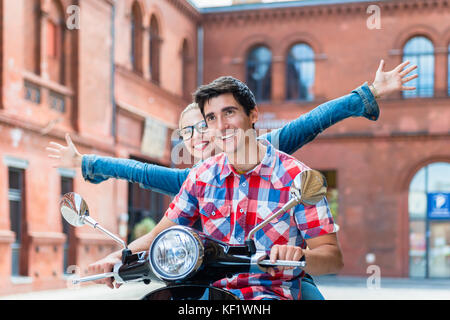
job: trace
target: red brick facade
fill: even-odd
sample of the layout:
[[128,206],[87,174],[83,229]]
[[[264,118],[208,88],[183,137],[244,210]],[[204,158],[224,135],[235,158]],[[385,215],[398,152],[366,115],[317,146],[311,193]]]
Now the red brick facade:
[[[375,2],[381,10],[381,29],[368,29],[368,1],[316,6],[300,4],[285,8],[276,4],[255,5],[239,10],[198,10],[183,0],[127,1],[93,0],[74,1],[64,0],[5,0],[0,3],[0,66],[0,231],[0,294],[66,286],[63,276],[63,250],[65,239],[58,207],[61,190],[61,176],[73,176],[73,189],[86,198],[93,216],[107,228],[118,233],[118,216],[128,210],[128,184],[123,181],[109,181],[96,185],[84,182],[80,170],[62,171],[51,167],[45,148],[50,141],[64,142],[64,133],[69,132],[81,152],[120,157],[135,157],[170,167],[170,138],[160,140],[166,145],[164,152],[153,155],[145,154],[141,148],[146,118],[151,118],[167,129],[168,138],[177,125],[179,113],[190,100],[189,95],[200,81],[205,83],[221,75],[232,75],[245,81],[247,53],[255,45],[266,45],[272,52],[271,100],[259,105],[260,112],[282,120],[294,119],[320,103],[345,94],[366,81],[371,82],[382,57],[388,70],[402,61],[404,44],[413,36],[426,36],[435,47],[434,98],[402,99],[399,94],[380,101],[381,115],[377,122],[360,119],[349,119],[329,129],[294,155],[315,169],[337,171],[339,237],[343,249],[345,266],[342,275],[366,275],[366,254],[373,252],[384,276],[407,277],[409,241],[408,190],[412,177],[423,166],[437,161],[450,162],[448,75],[448,50],[450,42],[450,2],[446,0],[427,0]],[[313,49],[315,56],[314,101],[304,102],[286,100],[286,57],[291,45],[305,42]],[[21,258],[20,275],[12,280],[11,246],[16,236],[11,230],[8,169],[16,166],[23,169]],[[111,250],[116,244],[87,227],[75,229],[70,241],[69,263],[83,267]],[[79,28],[68,29],[66,23],[73,13],[67,9],[72,5],[79,6]]]
[[[94,217],[107,228],[118,233],[118,216],[128,210],[128,184],[123,181],[109,181],[96,185],[84,182],[80,169],[62,172],[52,167],[45,150],[50,141],[64,143],[64,133],[68,131],[81,152],[122,157],[135,157],[163,165],[170,166],[170,132],[177,126],[179,113],[189,101],[182,90],[192,92],[196,85],[196,27],[200,14],[184,1],[136,1],[134,6],[141,16],[140,25],[135,28],[140,34],[142,42],[136,46],[135,56],[140,62],[139,71],[133,67],[130,57],[132,1],[89,0],[85,1],[33,0],[2,1],[1,14],[1,57],[0,148],[1,152],[0,173],[0,253],[3,257],[0,266],[0,294],[67,286],[63,273],[63,248],[66,237],[62,230],[62,222],[58,207],[61,191],[61,176],[73,176],[73,189],[85,197]],[[74,229],[69,248],[69,264],[80,266],[83,273],[88,264],[110,252],[115,247],[115,243],[87,227]],[[19,277],[12,277],[11,245],[15,240],[15,234],[11,231],[8,169],[19,166],[23,170],[22,211],[22,228]],[[152,157],[140,151],[146,118],[151,118],[167,129],[168,135],[161,154]],[[150,70],[150,22],[158,25],[158,33],[152,44],[159,43],[159,60],[153,59],[153,66],[159,68],[158,82]],[[71,4],[78,6],[79,17],[70,8]],[[64,111],[58,110],[60,101],[64,100]],[[70,22],[79,24],[73,28],[68,27]],[[186,74],[183,79],[182,68]]]

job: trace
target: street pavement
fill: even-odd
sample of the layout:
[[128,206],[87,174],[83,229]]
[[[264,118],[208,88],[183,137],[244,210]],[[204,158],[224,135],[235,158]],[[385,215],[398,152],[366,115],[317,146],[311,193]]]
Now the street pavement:
[[322,276],[314,279],[319,289],[327,300],[450,300],[450,279],[419,279],[397,278],[381,278],[377,284],[369,278],[334,276]]
[[[450,300],[450,279],[416,279],[394,278],[381,278],[379,282],[374,282],[369,278],[334,276],[324,276],[320,277],[316,277],[315,281],[320,291],[327,300]],[[123,285],[118,289],[110,289],[103,285],[84,285],[78,288],[42,291],[19,294],[0,296],[0,300],[115,300],[134,300],[139,299],[146,294],[154,289],[163,285],[162,283],[152,282],[149,286],[142,283],[128,283]]]

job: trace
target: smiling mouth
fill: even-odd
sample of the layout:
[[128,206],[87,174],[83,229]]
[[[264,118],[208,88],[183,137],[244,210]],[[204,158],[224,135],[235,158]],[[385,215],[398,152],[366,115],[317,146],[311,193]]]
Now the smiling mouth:
[[198,144],[194,146],[194,149],[198,150],[202,150],[206,148],[206,146],[210,143],[208,142],[205,142]]
[[236,134],[236,132],[233,132],[233,133],[223,136],[221,136],[221,138],[222,140],[226,140],[231,138],[235,136]]

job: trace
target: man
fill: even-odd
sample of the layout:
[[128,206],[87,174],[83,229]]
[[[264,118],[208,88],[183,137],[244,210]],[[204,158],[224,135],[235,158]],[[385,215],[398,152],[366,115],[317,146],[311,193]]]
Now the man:
[[[201,218],[204,232],[219,240],[232,244],[243,244],[250,230],[289,200],[289,189],[296,176],[308,168],[297,160],[277,150],[269,144],[258,141],[254,126],[259,117],[254,97],[248,87],[240,81],[231,77],[221,77],[209,84],[199,88],[194,95],[207,124],[215,144],[224,152],[207,160],[200,166],[190,173],[180,192],[171,204],[165,216],[177,224],[192,224],[196,219]],[[334,223],[325,198],[315,206],[299,205],[255,234],[255,241],[257,249],[270,251],[270,260],[298,260],[305,254],[307,266],[305,271],[313,275],[328,273],[337,273],[343,265],[342,258],[335,232],[339,229]],[[215,286],[225,288],[243,299],[300,299],[300,280],[304,274],[303,270],[281,268],[277,270],[271,269],[270,274],[244,274],[214,282]]]

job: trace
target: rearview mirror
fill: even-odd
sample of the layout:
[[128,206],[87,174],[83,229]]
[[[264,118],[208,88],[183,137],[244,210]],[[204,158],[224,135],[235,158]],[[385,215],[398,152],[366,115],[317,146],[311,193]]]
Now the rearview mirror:
[[60,211],[62,215],[67,222],[73,226],[77,227],[81,226],[85,224],[85,220],[89,215],[89,210],[87,204],[83,198],[79,194],[72,192],[65,194],[62,198],[60,202]]
[[302,172],[295,178],[290,190],[291,194],[299,199],[299,203],[303,203],[305,205],[315,205],[325,197],[327,192],[327,185],[325,177],[317,170],[308,170]]
[[100,225],[94,219],[89,216],[89,210],[87,204],[83,198],[78,194],[73,192],[69,192],[62,197],[60,201],[60,211],[62,215],[67,222],[73,226],[78,227],[87,224],[94,228],[99,230],[105,234],[109,236],[121,245],[126,249],[127,248],[126,244],[123,240],[112,233],[105,229]]

